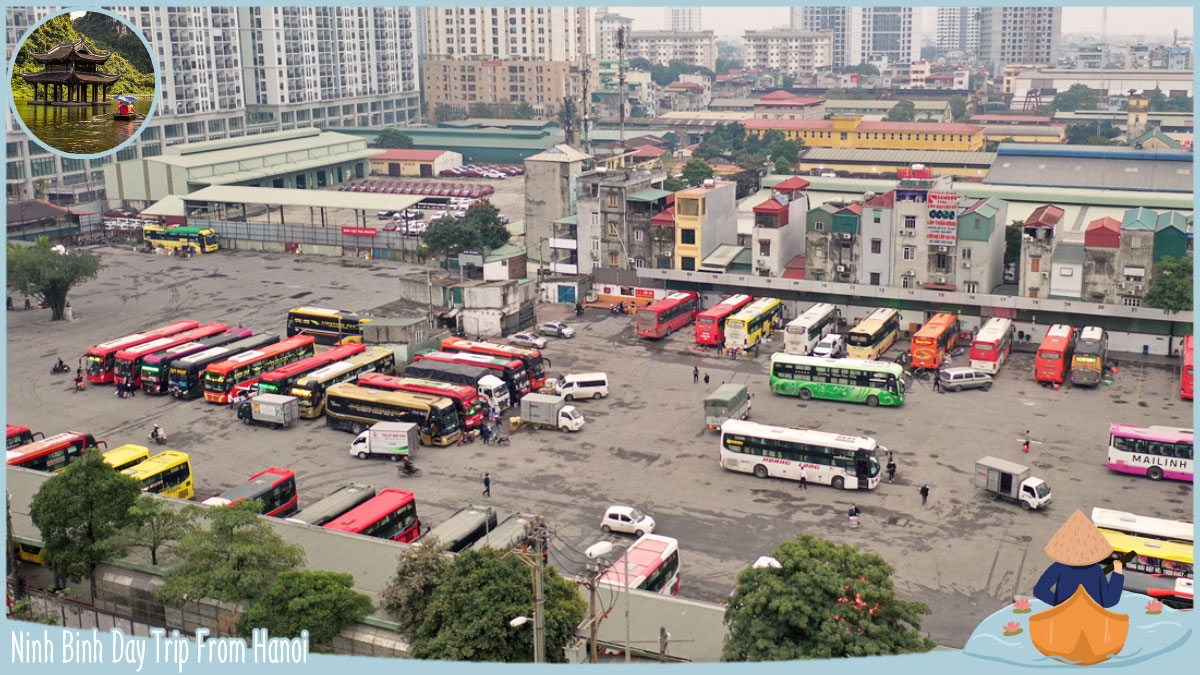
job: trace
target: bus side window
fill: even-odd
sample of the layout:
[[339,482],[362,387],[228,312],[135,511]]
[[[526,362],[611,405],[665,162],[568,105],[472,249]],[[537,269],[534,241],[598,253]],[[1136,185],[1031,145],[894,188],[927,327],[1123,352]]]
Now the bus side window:
[[1176,447],[1176,456],[1190,460],[1193,459],[1193,444],[1189,443],[1179,443]]

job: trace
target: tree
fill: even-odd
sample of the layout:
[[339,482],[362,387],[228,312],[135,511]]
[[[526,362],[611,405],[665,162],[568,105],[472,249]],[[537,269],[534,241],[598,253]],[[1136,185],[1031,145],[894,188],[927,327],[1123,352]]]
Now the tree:
[[130,521],[126,526],[123,533],[125,546],[145,548],[149,551],[152,565],[158,566],[157,551],[168,542],[179,540],[195,527],[190,516],[169,506],[164,500],[145,494],[138,497],[129,510]]
[[1171,311],[1181,311],[1190,310],[1193,306],[1193,262],[1190,256],[1179,258],[1165,256],[1154,265],[1154,275],[1145,297],[1146,306]]
[[966,97],[957,94],[949,98],[949,103],[952,119],[956,122],[961,122],[966,120],[970,117]]
[[458,116],[453,107],[448,104],[442,103],[436,103],[434,109],[434,117],[436,122],[442,122],[454,120]]
[[736,593],[727,603],[724,621],[729,628],[722,657],[726,661],[751,661],[829,658],[927,652],[937,645],[919,630],[921,615],[931,612],[927,604],[896,599],[891,575],[895,570],[878,555],[858,552],[857,547],[838,544],[806,534],[798,534],[796,539],[783,542],[773,555],[783,567],[747,568],[739,574]]
[[722,75],[727,74],[734,69],[741,69],[743,65],[741,60],[736,58],[729,58],[721,57],[716,60],[715,66],[717,74]]
[[91,579],[99,563],[117,558],[125,552],[118,535],[130,519],[129,511],[140,493],[141,487],[137,481],[118,472],[105,461],[98,450],[90,449],[81,457],[47,480],[34,495],[30,508],[31,519],[41,533],[46,561],[61,577],[70,582]]
[[208,529],[196,528],[183,536],[177,553],[180,563],[168,571],[156,595],[160,601],[178,605],[189,599],[211,598],[219,601],[230,602],[257,598],[265,591],[280,573],[300,567],[305,559],[303,548],[286,543],[259,515],[262,505],[258,500],[249,500],[222,507],[192,511],[210,522]]
[[513,111],[513,117],[516,119],[530,120],[536,118],[536,111],[528,101],[522,101]]
[[242,637],[250,637],[254,628],[265,628],[271,636],[299,637],[302,630],[308,630],[310,643],[315,646],[328,645],[346,625],[360,621],[374,610],[370,597],[352,590],[354,575],[327,571],[294,570],[281,572],[263,594],[247,610],[238,626]]
[[713,169],[702,159],[694,157],[686,163],[681,172],[684,180],[691,186],[699,185],[705,180],[711,178],[714,174]]
[[732,177],[736,184],[735,195],[735,199],[741,199],[750,195],[758,191],[761,184],[761,179],[760,172],[756,170],[743,170]]
[[498,209],[486,199],[473,205],[462,218],[443,218],[429,225],[423,237],[423,241],[431,254],[437,256],[453,256],[465,251],[474,251],[493,250],[507,243],[512,233],[500,222]]
[[785,157],[780,157],[775,160],[774,170],[776,174],[785,175],[791,174],[792,169],[791,164]]
[[1013,220],[1005,229],[1005,249],[1003,259],[1004,269],[1011,267],[1016,270],[1018,275],[1020,274],[1019,265],[1021,251],[1024,220]]
[[1066,129],[1066,143],[1071,144],[1081,144],[1085,145],[1108,144],[1109,140],[1114,138],[1121,134],[1121,130],[1107,121],[1099,123],[1081,123],[1068,125]]
[[794,85],[795,81],[795,76],[788,74],[782,74],[780,80],[780,84],[781,88],[786,89],[790,89]]
[[410,634],[416,627],[436,588],[451,565],[452,560],[446,553],[446,547],[438,543],[426,542],[420,546],[411,548],[408,554],[400,560],[396,572],[388,586],[381,593],[384,602],[383,609],[396,619],[401,633]]
[[901,100],[889,110],[883,121],[894,122],[911,122],[915,120],[916,114],[915,104],[911,101],[907,100]]
[[799,158],[799,154],[804,148],[803,143],[799,141],[783,140],[771,144],[768,150],[769,156],[773,159],[784,159],[791,163],[797,162]]
[[564,97],[560,105],[557,115],[557,122],[564,132],[569,144],[574,138],[574,131],[576,123],[576,106],[574,100],[569,97]]
[[68,294],[73,287],[96,278],[100,267],[100,259],[88,251],[74,250],[61,254],[53,250],[49,238],[39,236],[34,246],[24,247],[10,243],[7,252],[8,283],[24,294],[36,297],[52,309],[52,320],[60,320],[64,317]]
[[825,91],[822,97],[828,100],[864,100],[873,99],[871,92],[865,89],[859,88],[844,89],[836,86]]
[[922,46],[920,53],[920,58],[923,60],[927,60],[931,61],[937,58],[937,49],[933,46]]
[[665,180],[662,189],[672,192],[677,192],[685,189],[689,186],[682,179],[672,176]]
[[1086,85],[1082,84],[1073,84],[1066,92],[1057,92],[1051,106],[1052,110],[1066,112],[1080,110],[1097,109],[1098,99],[1095,92]]
[[413,147],[413,139],[399,130],[394,128],[383,129],[375,140],[374,145],[376,147],[394,149],[409,149]]
[[[518,615],[532,616],[534,604],[529,567],[520,558],[491,549],[464,551],[458,554],[431,596],[418,625],[411,634],[412,654],[414,658],[468,661],[530,662],[533,654],[531,627],[510,628],[509,621]],[[585,613],[586,604],[580,596],[575,584],[566,580],[553,568],[545,568],[543,578],[546,656],[549,662],[565,662],[564,648]]]

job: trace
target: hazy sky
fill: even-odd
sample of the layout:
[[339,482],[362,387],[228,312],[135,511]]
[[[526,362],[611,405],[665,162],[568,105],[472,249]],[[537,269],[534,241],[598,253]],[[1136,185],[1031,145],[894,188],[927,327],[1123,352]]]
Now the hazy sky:
[[[1193,9],[1186,7],[1109,7],[1108,12],[1109,33],[1115,35],[1169,35],[1177,27],[1181,37],[1192,35]],[[702,24],[704,29],[715,30],[718,36],[740,37],[745,30],[786,27],[790,16],[788,7],[702,7]],[[1101,27],[1101,9],[1088,7],[1065,7],[1063,11],[1063,28],[1065,33],[1090,32],[1100,33]],[[664,29],[665,12],[663,7],[622,7],[612,6],[611,11],[634,19],[634,30]],[[932,32],[936,16],[936,7],[923,7],[922,12],[922,24],[925,31]]]

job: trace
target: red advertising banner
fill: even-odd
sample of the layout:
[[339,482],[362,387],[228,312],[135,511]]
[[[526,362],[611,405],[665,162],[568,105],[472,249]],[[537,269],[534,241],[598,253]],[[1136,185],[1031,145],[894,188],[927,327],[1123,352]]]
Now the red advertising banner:
[[369,236],[371,237],[378,236],[378,232],[375,228],[363,227],[358,227],[342,226],[342,235],[361,236]]
[[653,299],[655,297],[655,293],[653,289],[635,289],[635,297],[644,298],[649,298]]

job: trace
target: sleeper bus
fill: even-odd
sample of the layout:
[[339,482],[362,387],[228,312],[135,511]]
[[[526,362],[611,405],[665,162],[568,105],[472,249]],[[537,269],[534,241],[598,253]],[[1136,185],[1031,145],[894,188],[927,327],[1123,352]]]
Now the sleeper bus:
[[[677,595],[680,585],[679,545],[676,539],[654,534],[645,534],[626,549],[623,555],[597,578],[597,582],[618,590],[626,588],[649,591],[665,595]],[[626,569],[628,569],[628,581],[626,577]]]
[[339,488],[326,497],[300,511],[286,520],[316,526],[322,526],[347,512],[376,495],[376,489],[372,486],[353,483],[349,483]]
[[286,323],[287,336],[310,335],[321,345],[339,344],[346,338],[361,342],[363,326],[372,319],[348,311],[310,307],[301,307],[289,310]]
[[124,474],[131,477],[140,483],[143,491],[188,500],[194,497],[193,476],[188,454],[181,452],[168,450],[159,453],[137,465],[124,470]]
[[448,551],[456,553],[471,547],[478,540],[486,536],[487,532],[495,529],[497,525],[497,516],[493,507],[482,507],[470,504],[455,513],[446,520],[429,530],[424,536],[437,539],[439,543],[446,546]]
[[115,471],[121,472],[142,462],[149,458],[150,454],[148,447],[130,444],[126,444],[107,451],[103,453],[103,460],[113,467]]
[[501,521],[470,546],[472,550],[481,550],[489,548],[501,551],[524,548],[530,542],[529,533],[529,526],[537,516],[525,513],[514,513]]
[[302,377],[287,392],[299,399],[299,416],[310,419],[318,417],[324,413],[326,389],[335,384],[353,380],[361,375],[373,373],[392,373],[395,368],[395,353],[391,348],[374,346],[367,348],[351,357],[329,364]]
[[495,375],[505,382],[509,390],[513,404],[530,391],[530,385],[526,368],[520,360],[509,358],[498,358],[470,353],[433,352],[416,356],[415,363],[419,363],[424,360],[485,366],[495,371]]
[[938,313],[922,326],[913,337],[911,343],[911,358],[910,367],[936,370],[941,368],[948,352],[956,346],[960,328],[958,315],[953,313]]
[[205,372],[208,366],[249,350],[262,348],[279,342],[279,338],[276,334],[266,333],[245,338],[223,346],[210,348],[175,360],[169,368],[169,391],[175,398],[192,399],[201,396],[203,392]]
[[112,383],[114,379],[114,371],[117,352],[160,338],[197,328],[200,323],[192,320],[180,320],[156,329],[130,335],[98,344],[88,349],[85,356],[86,362],[85,368],[87,380],[94,383]]
[[482,422],[485,403],[474,386],[413,377],[400,377],[371,372],[360,375],[356,381],[359,386],[377,389],[406,391],[448,398],[453,401],[466,430],[474,429]]
[[1110,470],[1144,476],[1152,480],[1160,480],[1164,477],[1184,481],[1193,481],[1193,429],[1160,426],[1144,427],[1111,423],[1107,465]]
[[786,325],[784,335],[784,349],[785,353],[797,355],[809,355],[822,338],[835,331],[841,317],[840,311],[834,305],[827,303],[820,303],[811,307]]
[[362,387],[346,382],[331,386],[326,392],[326,424],[335,429],[352,432],[357,436],[376,422],[383,421],[416,423],[420,429],[422,444],[429,445],[448,446],[458,441],[461,434],[460,422],[454,402],[448,398],[402,391],[387,391]]
[[1144,574],[1157,576],[1193,578],[1193,523],[1141,516],[1115,510],[1093,507],[1091,519],[1113,548],[1115,557],[1134,549],[1137,553],[1137,558],[1126,565],[1127,569]]
[[1188,335],[1184,337],[1183,351],[1183,363],[1181,371],[1181,398],[1188,400],[1193,400],[1193,335]]
[[37,440],[40,438],[44,439],[44,434],[41,432],[32,432],[29,428],[17,425],[7,424],[6,450],[9,450]]
[[102,446],[107,450],[107,444],[104,440],[96,441],[92,434],[71,431],[59,434],[7,450],[7,465],[48,472],[54,472],[66,467],[68,463],[82,456],[88,450]]
[[393,488],[387,488],[345,513],[323,525],[327,529],[392,540],[407,543],[414,541],[420,533],[420,524],[417,514],[415,497],[412,492]]
[[141,366],[145,357],[194,340],[216,335],[225,331],[228,326],[220,323],[211,323],[167,337],[159,338],[121,351],[116,354],[114,370],[114,378],[118,381],[123,381],[136,387],[140,387]]
[[826,484],[838,489],[874,489],[880,481],[880,454],[887,451],[872,438],[805,429],[770,426],[740,420],[729,420],[721,425],[720,465],[728,470],[752,473],[758,478],[777,477],[798,481],[802,466],[807,472],[806,482]]
[[408,364],[404,370],[404,376],[467,385],[475,388],[489,409],[503,411],[512,405],[508,388],[500,378],[492,374],[493,370],[482,366],[429,360]]
[[905,401],[904,367],[892,362],[828,358],[777,353],[771,356],[770,387],[773,393],[796,396],[804,400],[815,398],[861,403],[874,407],[879,405],[898,406]]
[[190,248],[196,253],[202,254],[216,251],[219,247],[216,232],[210,228],[175,225],[148,224],[142,227],[144,241],[153,246],[174,249]]
[[752,301],[753,297],[749,295],[737,294],[726,298],[716,305],[697,314],[695,328],[695,340],[696,344],[712,346],[722,346],[725,342],[725,323],[727,318],[741,309]]
[[1013,322],[1008,318],[992,317],[985,322],[976,335],[971,345],[969,357],[969,364],[971,368],[994,374],[998,372],[1011,351],[1014,333]]
[[245,482],[213,497],[204,500],[202,504],[210,506],[227,506],[244,500],[258,500],[262,506],[260,513],[270,516],[285,517],[296,511],[298,500],[294,471],[272,467],[253,476]]
[[684,327],[695,319],[698,308],[698,295],[693,292],[675,292],[658,301],[638,309],[636,313],[636,332],[639,337],[660,338]]
[[298,335],[259,349],[246,351],[220,362],[209,365],[205,371],[204,384],[204,396],[209,403],[228,403],[233,389],[236,385],[256,382],[262,373],[312,355],[314,339],[306,335]]
[[751,348],[771,334],[776,320],[782,316],[783,303],[775,298],[759,298],[726,319],[726,348],[745,350]]
[[[258,393],[287,394],[293,385],[308,374],[325,366],[355,355],[363,351],[366,347],[359,343],[352,343],[331,348],[322,353],[313,355],[284,365],[262,374],[257,383]],[[245,385],[239,385],[235,392],[241,388],[245,388]]]
[[1107,357],[1108,343],[1108,335],[1102,328],[1095,326],[1085,326],[1080,330],[1071,364],[1070,377],[1073,385],[1085,385],[1094,386],[1099,384]]
[[251,336],[253,332],[249,329],[237,328],[197,340],[178,345],[162,352],[148,355],[143,358],[140,370],[140,377],[143,391],[149,394],[166,394],[169,390],[169,367],[178,360],[209,348],[225,345]]
[[538,391],[544,385],[546,377],[546,367],[551,363],[542,356],[540,350],[485,342],[470,341],[456,337],[444,338],[441,345],[441,351],[449,353],[467,352],[496,358],[519,359],[525,364],[530,382],[531,391]]
[[1071,326],[1066,324],[1055,324],[1050,327],[1039,347],[1035,357],[1035,381],[1061,384],[1065,379],[1067,372],[1067,365],[1070,361],[1074,346],[1075,329]]
[[878,308],[850,330],[847,337],[847,356],[851,358],[870,360],[879,359],[898,338],[900,330],[900,313],[894,308]]

